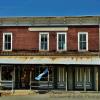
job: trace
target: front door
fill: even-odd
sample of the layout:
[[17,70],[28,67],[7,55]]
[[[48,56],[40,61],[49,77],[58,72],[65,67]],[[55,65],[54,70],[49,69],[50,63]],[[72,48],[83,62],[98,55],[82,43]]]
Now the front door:
[[93,79],[92,74],[93,76],[92,72],[92,68],[88,67],[78,67],[76,68],[75,69],[75,89],[83,90],[84,88],[88,89],[92,89],[92,88],[93,84],[92,86],[93,82]]
[[21,88],[29,89],[27,88],[29,88],[30,76],[30,69],[27,67],[23,67],[21,70],[20,79],[21,77]]

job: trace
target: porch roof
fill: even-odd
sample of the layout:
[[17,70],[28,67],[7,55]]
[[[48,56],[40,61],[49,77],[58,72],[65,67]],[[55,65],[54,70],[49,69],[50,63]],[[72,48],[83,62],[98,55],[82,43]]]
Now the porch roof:
[[40,56],[42,57],[38,56],[16,56],[18,57],[14,56],[1,56],[0,59],[0,64],[63,64],[67,65],[71,64],[75,64],[90,65],[100,65],[100,57],[98,56],[92,56],[94,57],[86,56],[88,57],[82,56],[64,56],[66,57],[60,56],[50,56],[52,57],[48,56],[50,57],[46,56]]

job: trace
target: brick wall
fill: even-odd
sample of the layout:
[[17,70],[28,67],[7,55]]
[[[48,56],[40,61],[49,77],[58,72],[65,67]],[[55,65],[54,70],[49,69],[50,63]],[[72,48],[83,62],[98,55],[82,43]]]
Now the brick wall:
[[[13,34],[13,50],[16,49],[24,49],[28,50],[33,49],[39,49],[39,32],[32,32],[28,31],[28,27],[0,27],[0,48],[2,48],[2,37],[3,37],[2,33],[5,32],[12,32]],[[92,27],[88,26],[89,27],[85,26],[81,26],[83,27],[77,26],[70,26],[69,28],[68,26],[67,37],[67,47],[68,51],[77,51],[78,47],[78,32],[88,32],[89,42],[89,50],[92,51],[97,51],[99,47],[98,48],[99,44],[99,31],[98,26],[90,26]],[[48,32],[50,33],[49,36],[49,47],[50,51],[56,51],[57,44],[55,43],[57,43],[56,39],[57,41],[57,36],[56,32]]]
[[69,27],[68,30],[67,34],[68,40],[68,50],[74,51],[75,49],[75,52],[78,48],[78,32],[88,32],[88,45],[89,51],[97,51],[99,48],[99,29],[98,28],[100,27],[96,26],[81,26],[83,27],[77,26],[75,27],[74,25],[73,27]]
[[[39,38],[38,32],[30,32],[28,31],[28,27],[3,27],[5,28],[0,28],[0,39],[2,37],[3,39],[3,37],[2,33],[5,32],[12,32],[13,34],[13,45],[12,43],[13,47],[12,45],[13,49],[29,49],[38,48],[39,47],[38,44],[38,40],[39,42],[38,38]],[[0,45],[1,49],[3,47],[1,46],[2,44],[2,40],[0,40]]]

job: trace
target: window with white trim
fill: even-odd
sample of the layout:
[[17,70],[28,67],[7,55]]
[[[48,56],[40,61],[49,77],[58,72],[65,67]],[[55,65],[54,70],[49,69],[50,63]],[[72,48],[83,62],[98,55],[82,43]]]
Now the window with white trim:
[[48,50],[49,50],[49,33],[47,32],[41,32],[39,35],[39,50],[45,50],[43,51]]
[[66,32],[58,32],[57,35],[57,51],[65,51],[66,49]]
[[12,33],[3,33],[3,50],[6,51],[12,51]]
[[78,51],[88,51],[88,32],[78,32]]

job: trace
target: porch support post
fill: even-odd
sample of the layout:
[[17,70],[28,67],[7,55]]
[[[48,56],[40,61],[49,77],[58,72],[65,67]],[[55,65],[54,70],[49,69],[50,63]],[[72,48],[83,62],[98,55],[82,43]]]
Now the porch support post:
[[86,91],[86,69],[84,67],[84,91]]
[[96,91],[98,91],[98,67],[95,67],[95,72],[96,76],[95,74],[96,78],[95,76],[96,80],[96,85],[95,83],[96,87]]
[[15,75],[15,67],[14,65],[14,69],[12,73],[11,72],[12,76],[12,93],[14,93],[14,87]]
[[14,66],[14,88],[15,86],[15,64]]
[[2,66],[0,66],[0,82],[2,77],[1,75],[2,71]]
[[31,89],[31,83],[32,75],[32,71],[30,71],[30,91]]
[[68,78],[67,75],[67,70],[66,73],[66,92],[68,90],[67,83]]
[[50,82],[49,77],[49,66],[48,69],[48,92],[49,90],[49,80]]
[[14,69],[12,73],[12,93],[14,93],[15,81],[15,67],[14,65]]
[[1,85],[2,73],[2,66],[0,66],[0,85]]
[[60,81],[60,66],[59,68],[59,83]]

